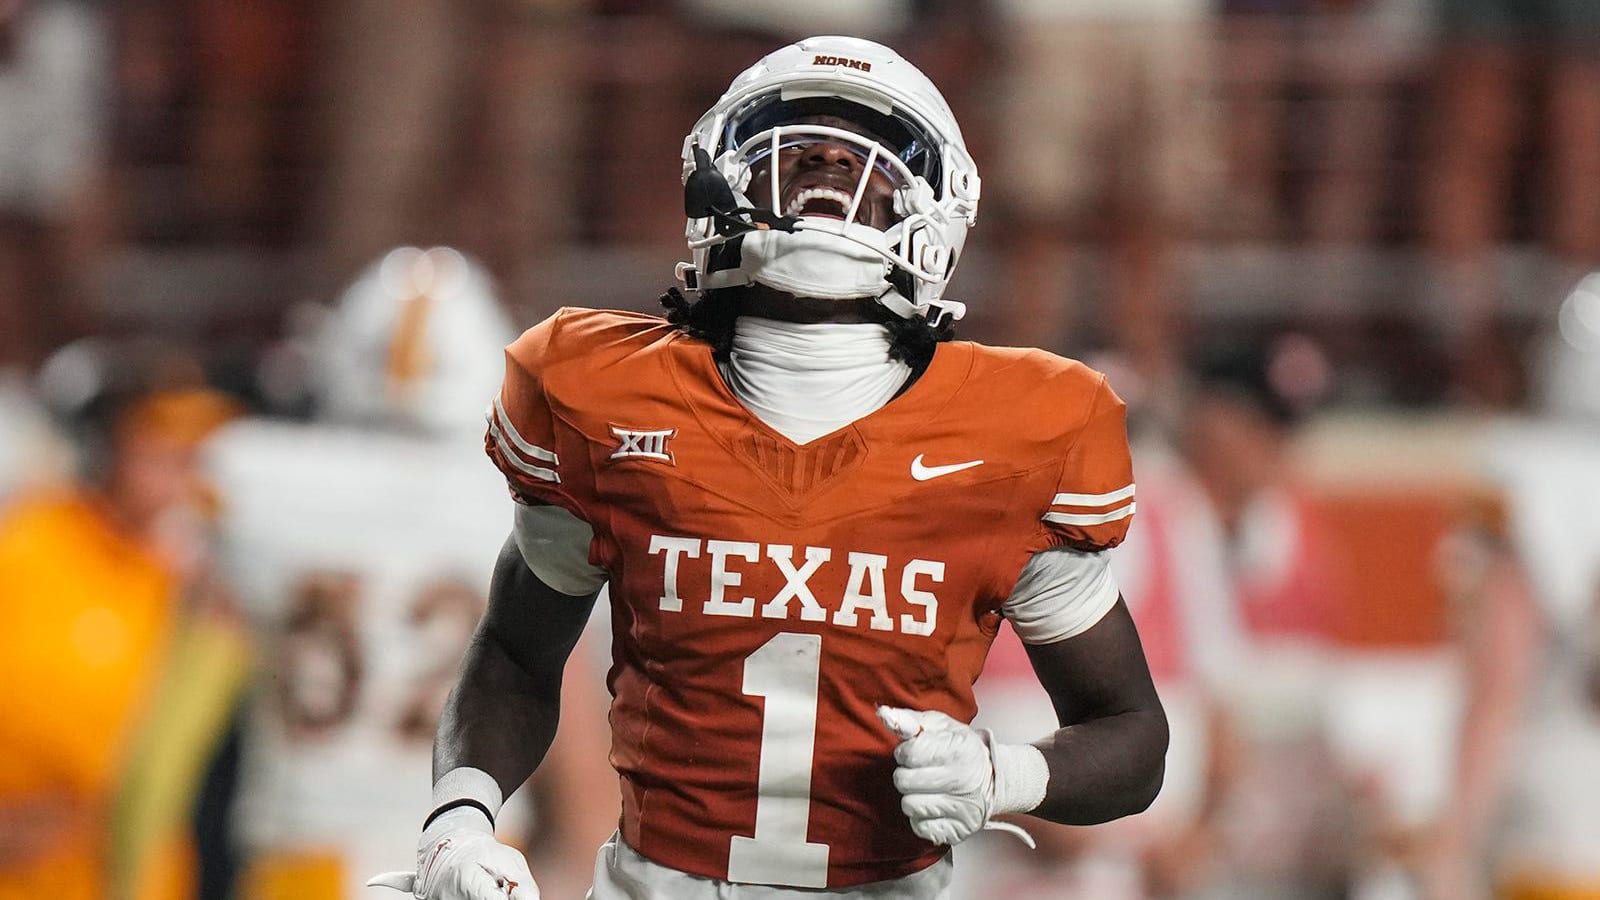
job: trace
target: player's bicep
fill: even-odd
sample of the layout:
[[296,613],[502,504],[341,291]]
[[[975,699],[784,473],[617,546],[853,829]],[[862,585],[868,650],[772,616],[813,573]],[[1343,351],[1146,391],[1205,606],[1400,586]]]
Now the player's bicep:
[[579,596],[564,593],[545,583],[529,568],[513,534],[505,541],[495,565],[486,611],[478,630],[478,639],[492,642],[527,674],[542,681],[559,684],[560,675],[592,612],[598,588]]
[[1133,712],[1159,712],[1161,708],[1134,623],[1125,603],[1120,598],[1093,626],[1075,636],[1044,644],[1030,644],[1026,647],[1033,669],[1051,699],[1062,727],[1099,718]]

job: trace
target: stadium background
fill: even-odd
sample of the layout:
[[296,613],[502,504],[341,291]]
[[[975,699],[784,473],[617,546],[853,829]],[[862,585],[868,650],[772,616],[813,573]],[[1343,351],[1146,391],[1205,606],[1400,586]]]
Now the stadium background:
[[[277,645],[268,625],[230,609],[227,565],[155,562],[136,604],[152,658],[135,670],[78,670],[25,645],[40,618],[17,608],[50,600],[54,573],[83,569],[79,540],[49,549],[2,540],[37,497],[70,494],[88,417],[44,377],[63,351],[92,352],[208,400],[171,414],[187,426],[222,418],[222,394],[250,415],[304,421],[318,413],[300,354],[325,307],[391,247],[450,245],[482,263],[517,329],[566,304],[652,310],[683,251],[679,167],[681,137],[732,75],[777,43],[809,33],[856,33],[888,40],[944,88],[985,178],[985,202],[951,293],[969,303],[963,338],[1044,346],[1104,366],[1135,410],[1144,460],[1175,485],[1154,515],[1176,534],[1125,577],[1183,605],[1183,590],[1147,585],[1191,572],[1212,549],[1220,562],[1212,599],[1240,624],[1240,644],[1204,645],[1170,608],[1144,610],[1174,682],[1243,737],[1205,739],[1246,771],[1196,775],[1203,796],[1163,834],[1062,835],[1008,891],[1019,896],[1419,896],[1448,855],[1458,720],[1478,655],[1508,499],[1482,473],[1488,433],[1600,392],[1554,362],[1596,349],[1600,301],[1575,287],[1600,258],[1600,19],[1586,4],[1498,4],[1483,0],[919,0],[791,3],[540,0],[0,0],[0,493],[12,510],[0,532],[0,558],[29,572],[0,585],[10,692],[50,697],[61,678],[105,708],[16,711],[0,736],[0,824],[24,849],[0,855],[0,897],[37,895],[24,870],[62,840],[83,846],[83,896],[226,896],[312,896],[311,881],[261,873],[251,851],[180,828],[192,807],[225,832],[241,815],[210,794],[214,752],[238,737],[231,706],[265,702],[251,687]],[[557,790],[526,829],[550,897],[582,881],[596,825],[555,811],[608,790],[602,783]],[[216,688],[180,777],[138,762],[176,683]],[[35,777],[30,758],[53,741],[87,743],[83,777]],[[223,636],[183,663],[204,676],[177,678],[172,650],[199,618]],[[1512,896],[1496,847],[1490,828],[1464,866]],[[1282,866],[1258,873],[1237,847],[1282,839]],[[116,568],[99,584],[114,606],[134,582]],[[1593,513],[1568,524],[1594,544]],[[1011,849],[984,844],[971,851],[1013,861]],[[1312,785],[1337,797],[1302,804]],[[1586,861],[1600,885],[1600,843]],[[569,719],[600,716],[592,698]],[[206,488],[226,508],[230,484]]]

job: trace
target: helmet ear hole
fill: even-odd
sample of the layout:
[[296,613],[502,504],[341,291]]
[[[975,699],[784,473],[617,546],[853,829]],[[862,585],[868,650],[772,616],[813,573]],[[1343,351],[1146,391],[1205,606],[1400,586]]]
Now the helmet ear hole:
[[981,191],[981,182],[976,173],[970,170],[964,169],[952,174],[950,181],[950,188],[952,196],[962,200],[976,202],[979,198]]

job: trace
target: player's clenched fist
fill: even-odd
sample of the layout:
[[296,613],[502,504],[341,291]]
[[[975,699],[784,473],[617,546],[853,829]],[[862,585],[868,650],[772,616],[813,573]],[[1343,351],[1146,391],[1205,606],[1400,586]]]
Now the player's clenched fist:
[[540,892],[520,851],[496,841],[488,819],[478,809],[465,807],[442,813],[425,829],[419,844],[418,866],[416,872],[395,872],[378,875],[367,882],[369,886],[387,887],[410,893],[420,900],[539,900]]
[[990,751],[981,734],[941,712],[878,707],[879,719],[902,741],[893,752],[898,765],[893,780],[902,797],[901,805],[916,835],[939,844],[954,845],[982,828],[991,811],[994,792],[994,769]]
[[938,711],[920,711],[882,706],[877,711],[880,721],[902,741],[895,750],[894,784],[902,796],[902,807],[916,835],[939,844],[952,845],[987,827],[1015,831],[1032,846],[1031,838],[1014,826],[988,822],[993,813],[1024,812],[1035,808],[1044,798],[1048,770],[1042,755],[1035,747],[996,744],[988,732],[981,732]]

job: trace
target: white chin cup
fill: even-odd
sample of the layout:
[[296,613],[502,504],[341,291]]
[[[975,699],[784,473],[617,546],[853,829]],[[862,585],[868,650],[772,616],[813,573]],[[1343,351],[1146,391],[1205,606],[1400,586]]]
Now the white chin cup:
[[[887,278],[890,268],[884,256],[855,241],[825,231],[803,229],[792,233],[775,230],[754,231],[743,236],[740,248],[741,272],[752,281],[795,295],[825,299],[846,299],[880,295],[890,288]],[[851,236],[887,250],[885,234],[861,223],[839,223]]]

